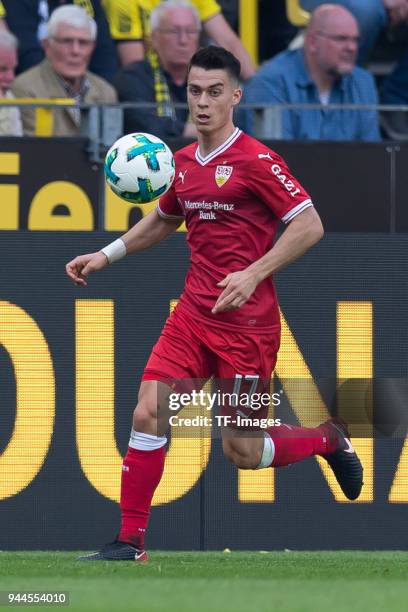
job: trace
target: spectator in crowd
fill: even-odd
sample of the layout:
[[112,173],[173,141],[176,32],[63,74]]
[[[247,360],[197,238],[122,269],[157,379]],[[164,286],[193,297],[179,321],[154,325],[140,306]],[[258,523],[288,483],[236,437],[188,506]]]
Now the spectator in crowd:
[[19,63],[17,72],[21,73],[38,64],[44,59],[44,50],[41,42],[46,34],[46,24],[53,10],[61,6],[73,4],[82,7],[97,23],[97,36],[95,48],[92,54],[89,69],[103,78],[112,81],[119,65],[115,44],[111,37],[108,22],[100,0],[2,0],[6,11],[6,19],[9,27],[19,40]]
[[[15,76],[15,70],[17,63],[17,54],[18,42],[15,36],[11,33],[3,29],[0,29],[0,98],[11,99],[13,98],[10,88]],[[0,136],[9,135],[20,136],[23,134],[19,108],[0,104]]]
[[[150,36],[150,17],[152,10],[164,0],[102,0],[108,16],[113,37],[117,40],[127,41],[119,51],[123,66],[129,62],[144,59],[145,45]],[[191,0],[190,4],[196,8],[203,26],[204,33],[217,45],[221,45],[233,53],[239,60],[241,64],[241,74],[244,81],[254,74],[255,69],[252,61],[242,42],[223,16],[219,2],[215,0]]]
[[188,63],[198,47],[201,24],[197,11],[191,4],[182,0],[169,0],[156,7],[151,14],[152,46],[154,52],[148,51],[146,59],[131,64],[120,71],[115,82],[120,101],[156,103],[156,108],[134,108],[125,111],[125,132],[143,131],[154,134],[164,139],[181,136],[188,137],[196,137],[195,127],[188,120],[188,109],[175,108],[174,103],[187,103],[187,94],[186,85]]
[[[87,70],[90,59],[95,43],[97,27],[95,22],[80,6],[61,6],[53,12],[47,24],[46,36],[43,42],[46,58],[41,63],[18,76],[14,82],[12,89],[16,97],[45,98],[65,98],[74,99],[78,104],[115,103],[117,99],[114,88],[104,80]],[[54,136],[72,136],[80,133],[81,114],[78,107],[54,109]],[[22,111],[24,132],[30,136],[35,133],[35,118],[33,109],[28,108]]]
[[[355,65],[357,55],[359,35],[357,22],[351,13],[342,7],[331,4],[326,4],[317,8],[312,14],[310,22],[306,30],[304,48],[293,51],[284,51],[264,64],[245,89],[244,103],[258,103],[262,105],[284,104],[345,104],[376,105],[378,101],[374,79],[367,71]],[[365,140],[379,140],[378,116],[375,111],[348,109],[287,109],[282,112],[282,139]],[[247,129],[251,130],[252,113],[248,113],[250,118]]]
[[[359,26],[360,34],[359,56],[358,59],[359,63],[363,63],[367,61],[382,29],[386,26],[388,21],[395,25],[408,16],[408,0],[331,0],[331,4],[337,4],[349,10],[357,20]],[[300,0],[302,7],[308,11],[312,11],[319,6],[325,3],[325,0]]]
[[[408,18],[408,0],[331,0],[333,4],[341,5],[349,10],[357,19],[360,31],[360,37],[359,62],[364,63],[369,57],[380,33],[386,25],[397,26],[405,22]],[[306,10],[310,11],[323,4],[325,0],[300,0],[301,4]]]
[[[408,0],[330,0],[334,4],[341,5],[349,9],[357,19],[360,29],[360,37],[359,62],[364,63],[369,59],[379,35],[386,27],[391,37],[398,39],[406,40],[408,32]],[[408,104],[408,53],[405,52],[392,74],[385,78],[381,86],[381,102],[385,104]],[[398,138],[406,136],[408,132],[408,118],[406,113],[400,112],[393,113],[383,112],[381,118],[381,125],[390,138]],[[312,9],[322,4],[325,0],[299,0],[305,9]]]

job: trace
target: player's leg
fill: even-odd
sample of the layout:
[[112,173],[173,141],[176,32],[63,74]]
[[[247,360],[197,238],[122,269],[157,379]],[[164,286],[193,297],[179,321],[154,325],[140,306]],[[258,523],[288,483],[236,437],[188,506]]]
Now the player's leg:
[[259,430],[252,432],[248,430],[244,430],[231,426],[226,426],[221,428],[222,439],[223,455],[239,469],[258,469],[261,461],[264,450],[264,434]]
[[[350,436],[345,423],[339,419],[331,419],[314,428],[299,427],[285,424],[275,425],[259,431],[246,431],[233,426],[223,428],[222,435],[224,456],[241,469],[259,469],[271,467],[276,468],[286,466],[303,460],[312,456],[321,456],[327,460],[345,496],[351,500],[357,499],[360,494],[363,484],[363,469],[360,461],[350,442]],[[256,419],[261,415],[247,411],[246,417]]]
[[312,456],[321,456],[327,460],[343,492],[348,499],[354,500],[359,497],[363,484],[363,469],[360,461],[352,446],[347,426],[341,419],[331,419],[315,428],[296,427],[289,425],[272,426],[256,436],[250,437],[244,431],[223,431],[223,445],[224,455],[240,469],[258,469],[270,467],[283,467],[303,460]]
[[166,451],[166,434],[169,427],[169,416],[177,413],[169,410],[169,393],[190,392],[194,389],[199,390],[211,374],[211,366],[208,361],[208,353],[198,337],[194,326],[186,313],[180,314],[177,307],[164,327],[161,337],[153,349],[144,372],[137,405],[134,414],[128,451],[123,463],[121,495],[121,527],[118,540],[133,545],[139,549],[144,549],[144,537],[148,523],[152,499],[163,473]]
[[145,551],[144,540],[149,518],[152,499],[163,473],[165,458],[166,432],[163,424],[159,424],[159,416],[172,389],[160,381],[148,380],[141,383],[138,398],[138,402],[133,415],[132,429],[128,449],[123,461],[122,469],[120,507],[121,511],[121,525],[118,537],[115,541],[106,545],[98,552],[83,556],[79,560],[124,560],[147,561],[147,555]]
[[[328,455],[336,450],[338,445],[338,432],[329,421],[315,428],[297,427],[285,424],[276,425],[253,432],[230,428],[223,430],[223,445],[224,455],[240,469],[259,469],[263,467],[283,467],[303,460],[311,456],[319,455],[324,456]],[[258,418],[258,414],[252,414],[248,412],[247,416],[251,419]]]
[[120,507],[121,511],[121,525],[118,540],[130,544],[140,551],[144,550],[144,539],[149,519],[152,500],[155,491],[161,479],[164,468],[167,438],[167,427],[164,422],[163,417],[167,410],[169,395],[172,391],[171,387],[159,381],[153,380],[146,380],[141,383],[137,405],[134,411],[131,434],[128,449],[123,461],[122,470]]
[[[246,426],[240,428],[238,414],[257,421],[268,417],[268,408],[264,406],[257,410],[253,409],[254,404],[251,399],[248,406],[242,406],[238,395],[235,402],[239,406],[223,405],[222,410],[225,415],[232,415],[233,425],[222,429],[223,449],[224,455],[238,467],[242,469],[259,469],[269,467],[280,467],[301,461],[309,457],[319,455],[327,460],[346,496],[352,500],[359,496],[362,486],[362,466],[350,442],[346,425],[341,420],[332,419],[314,428],[300,427],[284,424],[271,426],[261,430],[252,430]],[[269,382],[276,363],[276,357],[279,344],[279,337],[273,338],[262,335],[254,341],[253,337],[242,335],[230,339],[230,346],[235,347],[224,356],[218,351],[219,360],[217,366],[218,372],[224,384],[231,389],[238,390],[237,381],[241,384],[244,380],[254,386],[249,393],[247,388],[239,389],[243,397],[258,397],[269,392]]]
[[176,310],[167,321],[162,333],[150,356],[143,375],[136,408],[134,412],[128,450],[123,462],[121,488],[121,525],[117,541],[107,545],[100,551],[80,558],[83,560],[148,560],[143,544],[148,523],[153,495],[161,479],[165,462],[169,409],[168,401],[170,393],[179,390],[183,392],[199,389],[210,375],[206,351],[193,331],[193,326],[189,324],[186,316],[178,316]]
[[[221,415],[230,421],[228,426],[223,419],[221,431],[224,456],[241,469],[259,469],[262,459],[264,463],[269,448],[268,460],[270,466],[273,458],[274,450],[268,438],[266,444],[264,434],[260,427],[253,427],[243,424],[244,420],[265,419],[268,415],[269,401],[258,403],[257,410],[253,409],[255,398],[269,398],[271,377],[275,364],[280,342],[279,330],[269,336],[240,333],[228,330],[224,332],[219,332],[211,338],[213,348],[217,355],[217,376],[221,393]],[[225,345],[229,347],[228,352],[224,352]],[[246,405],[246,398],[250,398],[249,405]],[[233,397],[229,401],[229,394]]]

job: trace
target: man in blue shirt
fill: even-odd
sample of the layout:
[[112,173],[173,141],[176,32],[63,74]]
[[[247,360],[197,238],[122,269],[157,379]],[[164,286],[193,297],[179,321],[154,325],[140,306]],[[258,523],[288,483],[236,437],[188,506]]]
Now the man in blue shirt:
[[[313,13],[305,35],[304,49],[283,52],[264,64],[245,88],[244,103],[258,103],[262,105],[287,104],[331,104],[348,105],[352,104],[365,105],[378,105],[377,93],[373,77],[365,70],[356,66],[359,38],[359,32],[356,20],[348,10],[340,6],[325,4],[317,8]],[[375,110],[333,109],[299,109],[283,110],[281,121],[281,138],[286,139],[313,140],[359,140],[374,141],[380,139],[377,114]],[[246,129],[252,132],[253,122],[253,112],[248,112]]]

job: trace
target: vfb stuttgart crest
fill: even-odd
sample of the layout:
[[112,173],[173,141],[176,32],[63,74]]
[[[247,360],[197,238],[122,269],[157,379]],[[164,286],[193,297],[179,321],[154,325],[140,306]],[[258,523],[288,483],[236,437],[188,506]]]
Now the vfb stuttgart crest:
[[216,169],[215,176],[215,180],[218,187],[221,187],[227,182],[231,175],[234,167],[230,166],[218,165]]

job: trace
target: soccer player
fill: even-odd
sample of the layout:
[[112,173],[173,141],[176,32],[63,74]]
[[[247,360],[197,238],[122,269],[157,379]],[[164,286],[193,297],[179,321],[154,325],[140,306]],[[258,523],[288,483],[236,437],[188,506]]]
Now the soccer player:
[[[88,276],[127,255],[146,249],[167,237],[185,220],[191,255],[191,264],[180,301],[167,321],[144,370],[127,453],[123,463],[120,506],[122,521],[117,539],[97,552],[80,558],[87,560],[147,560],[144,541],[153,494],[161,478],[165,462],[166,428],[166,402],[172,392],[201,385],[213,375],[224,386],[254,383],[258,390],[267,389],[276,361],[280,338],[279,312],[272,275],[304,253],[323,236],[323,228],[309,196],[289,171],[284,161],[273,151],[233,126],[233,110],[242,97],[239,82],[240,66],[238,60],[223,48],[211,46],[200,50],[191,58],[188,77],[188,99],[191,118],[197,127],[198,141],[175,153],[176,176],[170,191],[161,198],[155,210],[145,217],[120,238],[97,252],[79,256],[67,264],[66,273],[77,285],[86,286]],[[233,425],[222,428],[223,450],[226,457],[242,470],[284,466],[318,454],[328,461],[345,495],[356,500],[362,488],[362,466],[349,440],[346,426],[340,419],[331,419],[315,428],[273,426],[263,431],[243,430]],[[265,416],[265,410],[252,410],[249,404],[237,412],[249,418]],[[274,239],[279,220],[288,226],[274,245]],[[223,415],[237,414],[233,406],[222,406]]]

